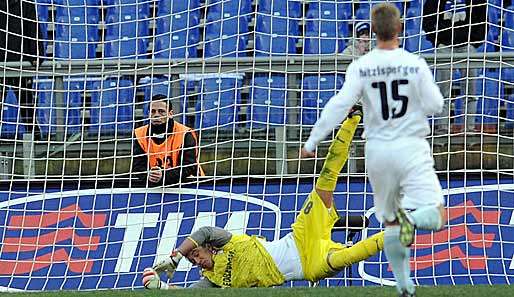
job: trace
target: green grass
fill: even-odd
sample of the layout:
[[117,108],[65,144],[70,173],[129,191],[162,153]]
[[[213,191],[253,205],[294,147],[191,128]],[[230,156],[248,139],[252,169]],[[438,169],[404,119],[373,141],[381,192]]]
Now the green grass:
[[[217,297],[228,297],[232,296],[253,297],[260,296],[283,297],[302,297],[309,296],[332,297],[341,297],[345,296],[352,297],[367,296],[371,297],[390,296],[392,297],[397,296],[394,288],[386,287],[342,287],[320,288],[303,288],[264,288],[242,289],[201,289],[189,290],[155,291],[140,290],[132,291],[116,291],[112,290],[108,291],[84,292],[66,291],[45,292],[36,294],[32,293],[22,293],[6,294],[4,295],[15,297],[27,296],[30,297],[94,297],[98,296],[103,297],[157,297],[163,296]],[[460,286],[417,287],[417,297],[457,297],[461,296],[468,297],[514,297],[514,286],[503,285],[491,286]]]

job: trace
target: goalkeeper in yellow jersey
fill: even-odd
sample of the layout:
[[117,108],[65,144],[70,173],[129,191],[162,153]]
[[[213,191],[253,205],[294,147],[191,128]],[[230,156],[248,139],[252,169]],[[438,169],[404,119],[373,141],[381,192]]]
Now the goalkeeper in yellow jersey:
[[331,231],[339,217],[335,206],[333,197],[338,175],[348,157],[349,146],[361,117],[359,112],[355,112],[342,125],[331,145],[320,176],[317,181],[315,190],[310,193],[292,227],[293,231],[279,240],[269,242],[257,236],[235,235],[223,229],[214,227],[203,227],[189,236],[169,257],[143,272],[143,285],[149,289],[164,289],[175,288],[160,280],[160,274],[166,271],[170,279],[182,258],[187,258],[192,264],[201,267],[203,278],[188,288],[231,287],[266,287],[282,285],[285,281],[296,280],[317,281],[333,275],[345,268],[376,254],[383,249],[383,232],[378,233],[349,247],[331,240]]

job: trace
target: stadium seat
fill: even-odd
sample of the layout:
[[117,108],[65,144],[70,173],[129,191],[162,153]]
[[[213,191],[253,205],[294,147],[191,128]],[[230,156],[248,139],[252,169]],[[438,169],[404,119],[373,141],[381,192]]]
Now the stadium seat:
[[222,16],[226,14],[233,16],[244,16],[247,21],[250,21],[251,17],[252,9],[252,0],[213,0],[209,2],[208,11],[209,14],[217,13]]
[[508,28],[514,28],[514,5],[507,7],[505,11],[504,12],[505,27]]
[[1,103],[1,113],[0,120],[1,118],[0,129],[0,139],[10,139],[21,138],[24,133],[26,132],[26,128],[24,124],[21,124],[20,107],[16,95],[12,89],[6,89],[7,93],[4,97]]
[[287,85],[285,75],[279,74],[265,74],[263,75],[256,75],[253,80],[250,105],[250,111],[248,112],[250,121],[247,125],[251,128],[263,128],[269,125],[282,125],[286,123],[287,114],[286,109],[287,103]]
[[[65,133],[67,136],[80,132],[82,125],[81,112],[83,108],[82,98],[82,94],[86,88],[85,80],[64,80],[64,90],[60,91],[55,90],[55,82],[51,79],[34,80],[35,97],[36,103],[36,118],[43,140],[50,135],[54,135],[58,130],[58,119],[59,113],[62,113]],[[63,96],[63,102],[64,106],[59,107],[56,95],[60,92]]]
[[205,57],[217,57],[221,56],[228,57],[232,57],[244,55],[244,51],[246,47],[248,35],[244,33],[248,33],[248,24],[245,17],[232,16],[228,13],[224,15],[219,19],[219,14],[215,12],[214,14],[209,13],[207,17],[207,23],[205,29],[205,49],[204,51]]
[[315,1],[309,2],[309,7],[306,13],[306,19],[325,19],[344,20],[351,19],[352,13],[352,3],[348,1],[341,2],[339,1],[334,1],[328,2],[324,0],[320,1]]
[[406,34],[404,42],[404,47],[407,51],[415,53],[431,53],[434,51],[434,47],[431,42],[427,39],[425,35],[421,32],[422,33],[416,31],[412,32],[406,32]]
[[301,0],[258,0],[258,12],[260,12],[269,15],[277,15],[277,13],[283,16],[294,18],[301,18],[302,14],[301,8],[302,2]]
[[132,37],[128,37],[124,36],[120,38],[119,36],[106,36],[106,40],[104,44],[104,58],[116,58],[131,59],[144,58],[148,46],[145,39]]
[[359,7],[355,12],[355,20],[358,21],[370,21],[370,17],[371,7],[369,4],[365,3],[361,3],[360,2]]
[[38,0],[38,2],[46,1],[46,3],[53,4],[55,5],[55,15],[57,22],[68,23],[76,23],[80,20],[87,20],[86,24],[98,24],[100,17],[100,9],[99,0]]
[[198,24],[198,19],[193,15],[186,13],[181,13],[157,18],[156,23],[156,32],[154,54],[154,58],[163,58],[167,59],[172,58],[178,58],[197,57],[197,51],[196,46],[200,39]]
[[511,94],[511,95],[507,97],[506,110],[506,116],[507,120],[505,124],[505,128],[512,129],[514,128],[514,94]]
[[150,4],[154,1],[144,0],[108,0],[112,3],[107,4],[106,15],[106,22],[109,23],[117,23],[115,22],[126,20],[126,16],[131,16],[131,19],[136,19],[140,20],[145,19],[149,19],[150,13]]
[[106,43],[104,49],[104,57],[113,58],[127,58],[132,59],[144,56],[148,47],[149,27],[149,1],[139,0],[115,0],[113,5],[107,7],[106,18],[106,39]]
[[502,49],[506,51],[514,51],[514,31],[512,30],[503,30],[502,41]]
[[41,34],[40,36],[45,40],[43,42],[44,46],[45,50],[46,50],[49,38],[48,33],[48,25],[50,21],[49,14],[49,9],[50,5],[49,0],[37,0],[36,3],[36,9],[37,19],[39,23],[39,27]]
[[95,83],[94,91],[91,95],[91,102],[90,117],[91,125],[89,131],[92,134],[129,134],[133,132],[134,116],[133,110],[134,110],[135,89],[131,80],[124,80],[115,78],[111,78],[104,81]]
[[233,130],[235,124],[238,120],[239,105],[241,101],[240,86],[241,88],[241,80],[237,78],[205,78],[201,85],[201,98],[196,106],[196,117],[195,124],[196,128],[201,129],[216,128],[224,130]]
[[339,22],[332,20],[321,20],[307,20],[306,25],[306,30],[304,46],[304,53],[309,54],[332,54],[344,51],[344,39],[338,37],[344,37],[344,34],[339,29]]
[[483,124],[484,131],[495,132],[499,121],[499,107],[504,96],[504,89],[503,84],[499,79],[499,72],[496,70],[486,70],[485,75],[478,80],[477,85],[477,94],[479,99],[478,101],[477,112],[479,115],[476,119],[476,123]]
[[56,5],[55,28],[56,38],[64,39],[69,38],[76,38],[80,40],[89,41],[99,41],[98,25],[99,21],[99,8],[97,0],[57,0],[54,2]]
[[96,58],[96,43],[92,43],[85,41],[81,41],[75,38],[71,38],[71,40],[65,39],[56,38],[54,42],[54,54],[56,59],[80,59],[78,60],[92,59]]
[[424,1],[426,0],[411,0],[408,7],[410,8],[408,9],[412,9],[412,8],[416,9],[420,11],[423,9]]
[[413,8],[410,8],[407,12],[407,17],[405,21],[405,30],[411,32],[421,32],[422,30],[422,15],[421,10]]
[[159,0],[157,5],[158,9],[158,15],[160,16],[188,11],[194,11],[199,9],[200,5],[200,0],[187,0],[177,1],[163,0]]
[[481,53],[488,52],[493,52],[497,51],[497,46],[499,46],[498,40],[499,36],[499,30],[496,30],[497,27],[490,26],[487,36],[486,41],[481,46],[477,48],[477,52]]
[[301,105],[301,114],[300,125],[313,125],[317,120],[323,108],[330,98],[335,95],[342,86],[343,80],[341,76],[331,75],[325,74],[327,75],[309,75],[304,77],[303,82],[303,91],[302,93],[303,97]]
[[502,1],[500,0],[499,1],[493,0],[488,0],[487,3],[487,13],[488,15],[487,22],[491,24],[498,24],[501,22],[502,8]]
[[257,14],[256,25],[256,31],[255,35],[256,41],[255,47],[257,55],[277,54],[296,53],[296,44],[297,40],[296,36],[299,34],[298,27],[298,22],[295,20],[286,18],[279,15],[275,16],[270,16],[262,14]]

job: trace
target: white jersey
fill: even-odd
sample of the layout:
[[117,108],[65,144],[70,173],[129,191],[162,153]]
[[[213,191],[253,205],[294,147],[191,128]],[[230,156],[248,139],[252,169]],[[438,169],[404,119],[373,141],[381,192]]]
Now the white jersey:
[[323,110],[320,118],[315,125],[305,146],[306,150],[313,151],[318,143],[322,140],[339,124],[346,118],[353,105],[362,98],[364,118],[364,125],[367,139],[394,140],[403,137],[423,137],[430,133],[427,116],[439,113],[443,106],[443,97],[434,81],[432,73],[423,58],[408,52],[402,49],[386,50],[376,48],[349,65],[346,75],[345,82],[340,92],[330,99]]

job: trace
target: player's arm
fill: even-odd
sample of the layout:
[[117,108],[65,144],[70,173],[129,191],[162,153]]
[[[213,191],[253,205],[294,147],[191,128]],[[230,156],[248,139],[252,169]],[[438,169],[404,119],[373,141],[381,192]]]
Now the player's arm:
[[426,115],[431,115],[440,113],[442,110],[444,102],[444,99],[439,88],[435,82],[433,77],[432,72],[429,68],[426,62],[423,60],[422,64],[418,73],[417,82],[418,94],[421,101],[421,105]]
[[359,76],[359,74],[353,62],[348,68],[345,82],[341,90],[329,100],[323,110],[320,117],[313,128],[307,141],[304,146],[304,150],[308,152],[313,152],[321,140],[325,139],[328,134],[347,117],[351,109],[360,98],[362,93],[362,85]]

